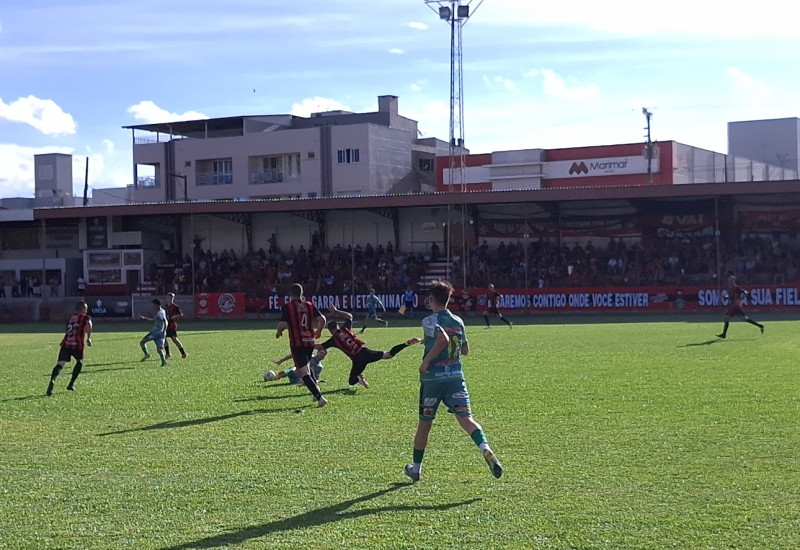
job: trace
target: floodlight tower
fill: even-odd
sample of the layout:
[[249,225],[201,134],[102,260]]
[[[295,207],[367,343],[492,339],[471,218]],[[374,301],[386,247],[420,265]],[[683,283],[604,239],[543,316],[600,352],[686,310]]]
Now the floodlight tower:
[[[457,184],[461,186],[461,191],[466,192],[465,165],[463,84],[462,29],[469,19],[482,4],[483,0],[424,0],[427,6],[439,15],[439,18],[450,26],[450,110],[449,133],[449,158],[448,191],[452,191]],[[466,275],[469,252],[466,248],[465,206],[463,206],[461,231],[462,239],[462,262],[464,277],[464,286],[466,286]],[[447,243],[447,275],[449,280],[450,250],[450,209],[448,205]],[[470,5],[474,3],[474,8],[470,11]]]

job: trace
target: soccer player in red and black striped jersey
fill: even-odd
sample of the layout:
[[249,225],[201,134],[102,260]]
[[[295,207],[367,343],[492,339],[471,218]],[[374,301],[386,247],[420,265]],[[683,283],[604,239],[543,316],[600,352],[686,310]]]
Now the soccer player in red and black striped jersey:
[[749,291],[745,290],[736,283],[736,279],[734,275],[730,275],[728,278],[729,287],[727,291],[730,301],[730,305],[726,313],[724,321],[724,327],[722,333],[716,335],[720,338],[725,339],[727,334],[730,320],[734,317],[741,317],[747,322],[759,328],[761,333],[763,334],[765,326],[749,318],[742,309],[742,300],[749,295]]
[[61,342],[57,365],[53,368],[47,390],[46,395],[51,396],[53,392],[55,381],[64,366],[74,357],[76,362],[67,390],[75,391],[74,383],[82,370],[85,344],[91,346],[92,322],[87,313],[89,307],[83,302],[77,302],[76,311],[67,318],[66,323],[65,334]]
[[315,341],[320,335],[326,321],[325,317],[316,309],[313,303],[304,299],[302,285],[295,283],[290,286],[290,301],[282,307],[281,319],[277,326],[276,339],[280,338],[284,331],[288,330],[290,351],[296,368],[295,374],[300,377],[317,402],[319,407],[323,407],[328,403],[320,391],[309,365],[314,349]]
[[175,297],[175,293],[169,292],[166,296],[166,304],[164,308],[167,318],[166,336],[164,348],[167,360],[171,357],[170,352],[168,339],[172,339],[173,343],[177,345],[183,359],[187,358],[187,354],[177,335],[178,321],[183,315],[181,308],[174,303]]
[[505,318],[498,308],[498,300],[503,295],[496,291],[493,284],[488,284],[488,292],[486,293],[487,303],[487,308],[485,313],[483,314],[485,322],[485,329],[490,329],[489,315],[490,313],[496,315],[512,329],[513,323]]
[[323,343],[315,345],[317,349],[328,349],[332,347],[336,347],[348,356],[352,363],[348,381],[351,386],[359,384],[366,388],[370,387],[363,374],[368,364],[384,359],[390,359],[408,346],[421,342],[422,339],[414,338],[393,347],[388,351],[377,351],[367,348],[364,342],[359,339],[352,330],[353,314],[338,309],[334,306],[329,306],[330,316],[344,318],[344,324],[340,326],[336,321],[332,320],[326,325],[332,336]]

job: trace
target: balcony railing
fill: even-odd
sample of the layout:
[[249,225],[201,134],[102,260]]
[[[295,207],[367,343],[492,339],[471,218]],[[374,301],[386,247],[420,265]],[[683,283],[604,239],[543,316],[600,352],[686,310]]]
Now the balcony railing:
[[280,183],[284,182],[284,176],[282,172],[275,170],[265,170],[267,171],[255,172],[250,172],[250,184],[261,184]]
[[220,185],[233,184],[233,179],[232,174],[218,173],[198,173],[196,178],[197,186]]
[[157,178],[152,176],[137,176],[137,184],[139,188],[154,188],[159,186],[159,182]]

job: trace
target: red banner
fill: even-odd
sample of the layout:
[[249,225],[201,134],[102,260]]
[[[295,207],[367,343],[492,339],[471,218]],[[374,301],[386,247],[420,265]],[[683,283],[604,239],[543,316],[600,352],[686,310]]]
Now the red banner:
[[203,293],[195,295],[195,310],[196,316],[201,317],[209,316],[214,317],[239,317],[243,315],[245,311],[245,293],[235,292],[233,293]]

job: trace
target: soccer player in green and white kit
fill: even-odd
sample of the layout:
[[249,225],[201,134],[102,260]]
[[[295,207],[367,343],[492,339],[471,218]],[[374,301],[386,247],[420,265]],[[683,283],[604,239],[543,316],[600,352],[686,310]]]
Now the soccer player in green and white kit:
[[460,426],[468,433],[480,450],[493,476],[498,479],[503,474],[503,468],[490,447],[482,428],[472,417],[469,395],[462,371],[461,355],[468,355],[469,347],[463,321],[448,310],[447,305],[453,290],[448,282],[436,282],[431,286],[429,302],[433,313],[423,319],[422,323],[425,339],[425,354],[419,369],[420,375],[419,421],[414,440],[413,463],[405,466],[405,474],[415,482],[420,479],[423,458],[435,416],[440,403],[444,403],[449,412],[454,413]]

